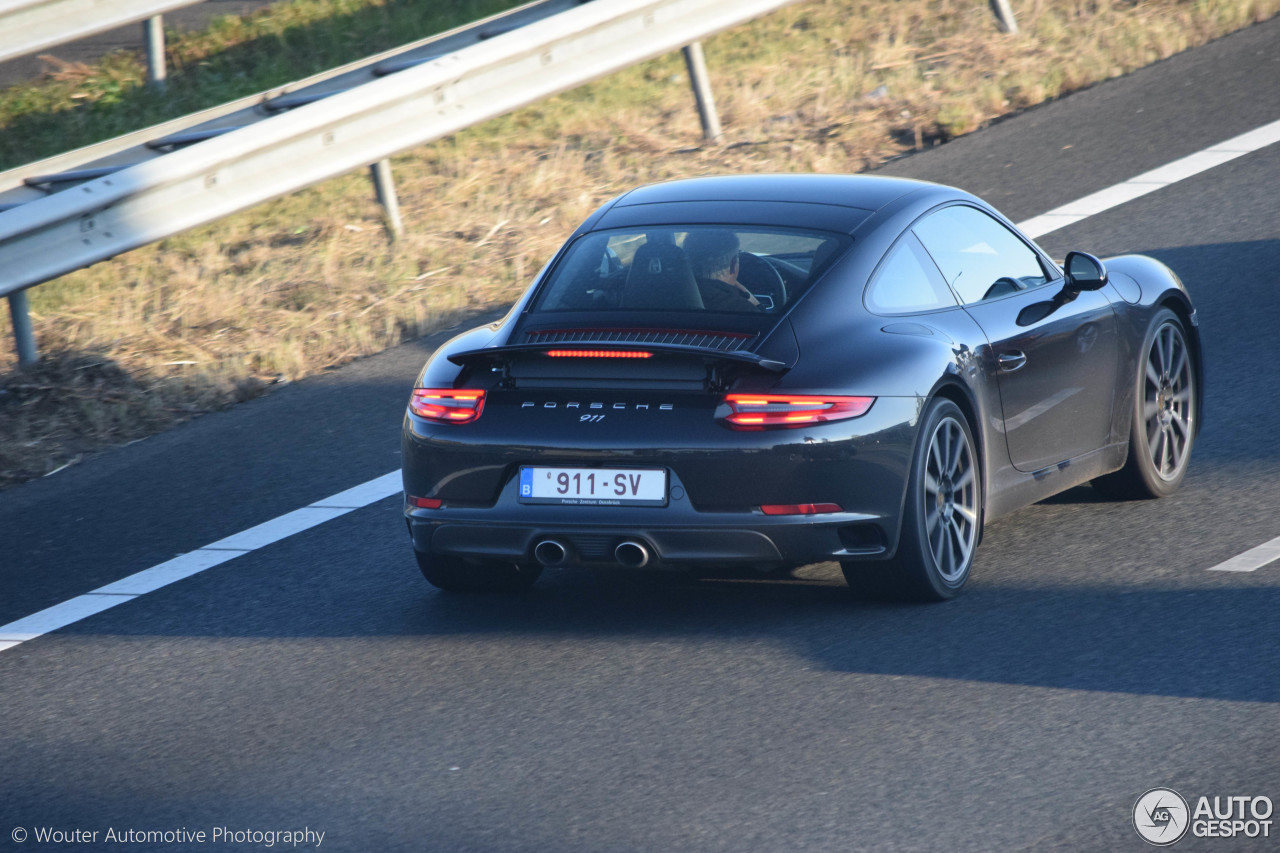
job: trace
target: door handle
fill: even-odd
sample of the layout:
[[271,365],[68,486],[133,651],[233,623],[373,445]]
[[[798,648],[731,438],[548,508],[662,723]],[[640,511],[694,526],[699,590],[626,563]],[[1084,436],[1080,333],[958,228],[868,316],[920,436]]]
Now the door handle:
[[1027,358],[1026,354],[1020,351],[1003,352],[998,355],[997,360],[1000,369],[1005,372],[1014,372],[1022,368],[1026,364]]

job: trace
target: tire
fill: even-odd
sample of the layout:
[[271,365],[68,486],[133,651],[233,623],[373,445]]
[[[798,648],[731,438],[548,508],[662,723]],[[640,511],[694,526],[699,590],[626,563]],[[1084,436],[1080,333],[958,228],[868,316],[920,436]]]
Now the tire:
[[1197,368],[1182,322],[1172,310],[1162,309],[1154,317],[1145,339],[1135,381],[1134,409],[1126,463],[1120,470],[1092,481],[1095,488],[1108,498],[1129,500],[1163,498],[1175,493],[1185,477],[1195,436],[1198,399]]
[[926,409],[911,466],[897,555],[889,561],[842,563],[842,570],[851,589],[868,597],[901,599],[924,602],[948,600],[961,593],[968,579],[981,533],[983,513],[983,492],[975,442],[967,419],[956,404],[944,398],[935,398]]
[[478,560],[453,556],[423,553],[415,549],[415,554],[421,573],[430,584],[444,591],[468,593],[509,593],[525,591],[531,588],[541,574],[541,567],[500,561]]

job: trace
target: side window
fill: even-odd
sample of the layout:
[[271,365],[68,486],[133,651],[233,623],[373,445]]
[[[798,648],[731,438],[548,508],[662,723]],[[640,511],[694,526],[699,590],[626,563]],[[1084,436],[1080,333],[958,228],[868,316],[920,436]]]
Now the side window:
[[914,231],[963,303],[968,304],[1044,285],[1049,279],[1036,253],[1002,223],[976,208],[957,205],[930,214],[914,226]]
[[957,305],[955,299],[933,263],[914,236],[909,233],[892,248],[867,290],[866,307],[875,314],[890,315],[930,311]]

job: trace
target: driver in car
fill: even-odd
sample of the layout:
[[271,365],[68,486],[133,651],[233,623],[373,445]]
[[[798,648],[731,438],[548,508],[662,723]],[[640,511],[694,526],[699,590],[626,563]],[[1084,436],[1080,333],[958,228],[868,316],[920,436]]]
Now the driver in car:
[[733,231],[718,230],[696,230],[689,233],[684,242],[683,248],[688,258],[706,309],[714,311],[763,311],[763,306],[738,279],[740,241]]

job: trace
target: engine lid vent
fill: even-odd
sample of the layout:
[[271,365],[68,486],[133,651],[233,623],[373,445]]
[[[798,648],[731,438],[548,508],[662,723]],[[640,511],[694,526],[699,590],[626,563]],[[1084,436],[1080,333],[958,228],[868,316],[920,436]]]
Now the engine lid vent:
[[532,344],[575,343],[593,342],[600,343],[623,343],[668,344],[723,351],[734,351],[746,348],[758,337],[752,333],[700,330],[641,328],[581,328],[577,329],[539,329],[526,331],[525,342]]

